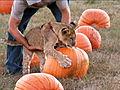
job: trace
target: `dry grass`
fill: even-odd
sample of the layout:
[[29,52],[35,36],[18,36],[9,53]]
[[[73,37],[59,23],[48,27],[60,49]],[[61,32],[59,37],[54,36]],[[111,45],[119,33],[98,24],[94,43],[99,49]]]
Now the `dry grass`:
[[[60,81],[63,85],[65,89],[66,90],[120,90],[120,49],[119,51],[120,45],[120,18],[119,20],[120,14],[120,1],[118,0],[113,0],[115,1],[110,0],[102,1],[94,0],[96,1],[92,4],[88,4],[84,3],[87,1],[82,1],[78,0],[76,1],[72,1],[71,4],[72,20],[74,20],[78,21],[81,14],[85,9],[92,8],[99,8],[104,10],[110,15],[111,21],[111,28],[106,30],[104,29],[99,31],[102,37],[102,45],[100,49],[96,51],[92,51],[94,52],[91,54],[89,54],[90,62],[90,67],[88,73],[84,78],[80,79],[73,78],[63,79],[65,78],[59,79]],[[5,59],[6,51],[5,53],[6,47],[7,46],[1,45],[0,46],[0,70],[0,90],[13,90],[14,86],[16,82],[19,78],[21,76],[5,76],[1,74],[6,71],[5,68]],[[28,26],[27,31],[31,28],[41,25],[46,22],[53,21],[54,21],[54,19],[52,15],[49,11],[49,10],[44,8],[44,9],[39,10],[39,12],[35,14]],[[6,32],[6,28],[8,21],[9,15],[5,15],[7,16],[0,16],[0,37],[5,38],[7,37]]]

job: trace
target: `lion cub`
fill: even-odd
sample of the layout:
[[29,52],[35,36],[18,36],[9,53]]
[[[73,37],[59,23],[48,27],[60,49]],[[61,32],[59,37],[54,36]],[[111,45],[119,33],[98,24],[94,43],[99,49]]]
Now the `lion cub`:
[[57,44],[59,48],[59,45],[68,46],[74,46],[75,44],[75,40],[76,36],[75,31],[75,26],[70,24],[69,25],[62,23],[54,22],[50,22],[52,23],[47,23],[43,25],[40,27],[34,28],[29,31],[25,36],[29,44],[34,46],[42,50],[34,51],[30,51],[26,48],[24,48],[24,52],[23,67],[23,74],[29,73],[31,72],[30,67],[30,62],[33,52],[34,52],[39,56],[40,60],[40,65],[41,71],[45,62],[45,57],[47,57],[49,55],[54,57],[60,64],[63,68],[65,68],[70,67],[72,63],[71,64],[71,60],[66,56],[68,55],[64,55],[60,52],[55,49],[55,47]]

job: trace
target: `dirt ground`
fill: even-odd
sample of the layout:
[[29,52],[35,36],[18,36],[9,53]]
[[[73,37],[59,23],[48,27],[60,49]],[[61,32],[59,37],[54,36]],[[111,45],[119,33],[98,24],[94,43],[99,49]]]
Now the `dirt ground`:
[[[87,75],[83,78],[82,79],[74,78],[68,78],[66,79],[62,78],[58,79],[62,84],[65,90],[120,90],[120,46],[120,2],[119,0],[105,0],[107,1],[96,0],[92,3],[85,3],[87,2],[80,0],[76,0],[78,1],[71,1],[71,6],[72,17],[72,21],[74,20],[78,21],[80,16],[84,10],[88,9],[89,8],[97,8],[105,10],[109,15],[111,19],[111,28],[107,29],[102,29],[98,31],[100,32],[102,39],[102,44],[100,49],[98,50],[92,50],[94,51],[90,54],[87,55],[89,55],[90,65]],[[6,46],[4,45],[0,45],[0,86],[0,90],[13,90],[16,82],[22,75],[4,75],[4,74],[6,71],[5,66],[6,50]],[[39,10],[33,17],[28,26],[26,32],[31,28],[41,25],[46,22],[53,21],[54,21],[54,19],[52,15],[48,9],[46,8]],[[7,25],[9,17],[9,15],[3,15],[5,16],[0,16],[0,38],[7,38]],[[38,18],[39,16],[39,20]]]

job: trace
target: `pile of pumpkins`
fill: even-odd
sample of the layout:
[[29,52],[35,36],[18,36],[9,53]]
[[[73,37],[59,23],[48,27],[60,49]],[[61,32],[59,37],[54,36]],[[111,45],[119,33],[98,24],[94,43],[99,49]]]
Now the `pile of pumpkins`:
[[[89,60],[87,52],[88,53],[92,53],[92,50],[95,49],[99,49],[101,46],[101,36],[99,32],[96,30],[99,30],[101,28],[109,28],[110,26],[110,19],[108,15],[104,10],[98,9],[88,9],[84,11],[80,17],[79,22],[78,20],[78,25],[75,31],[76,33],[76,43],[75,47],[71,48],[59,48],[58,51],[68,56],[72,61],[72,66],[68,68],[62,68],[55,58],[48,56],[44,66],[43,72],[41,73],[35,73],[26,75],[20,78],[17,82],[15,88],[15,90],[48,90],[48,88],[52,90],[64,90],[61,84],[56,78],[65,77],[63,78],[71,77],[75,77],[80,78],[84,77],[87,73],[89,66]],[[0,13],[4,15],[5,14],[10,14],[12,5],[13,4],[13,0],[7,1],[9,0],[0,0]],[[34,53],[32,58],[31,63],[32,66],[36,65],[38,66],[40,65],[40,61],[37,55]],[[94,27],[91,26],[95,25],[94,26]],[[26,85],[28,86],[25,86]]]
[[106,29],[110,27],[110,18],[107,13],[103,10],[99,9],[88,9],[84,11],[81,16],[78,22],[78,28],[76,30],[77,37],[76,40],[77,44],[76,47],[78,47],[89,53],[93,52],[92,51],[92,49],[99,49],[101,45],[101,36],[99,32],[98,31],[99,29],[104,28]]
[[[75,77],[80,78],[84,77],[87,73],[89,66],[89,60],[87,52],[88,53],[92,53],[92,49],[99,49],[101,46],[101,36],[99,32],[96,30],[99,30],[101,28],[109,28],[110,26],[110,19],[108,15],[104,10],[98,9],[88,9],[84,11],[80,17],[78,24],[78,25],[75,31],[76,33],[76,43],[75,47],[71,48],[61,48],[57,50],[64,54],[68,56],[72,61],[72,66],[69,68],[64,68],[60,67],[59,63],[53,57],[49,56],[46,61],[44,67],[43,72],[46,73],[50,74],[58,78],[63,77]],[[96,26],[92,27],[93,23]]]

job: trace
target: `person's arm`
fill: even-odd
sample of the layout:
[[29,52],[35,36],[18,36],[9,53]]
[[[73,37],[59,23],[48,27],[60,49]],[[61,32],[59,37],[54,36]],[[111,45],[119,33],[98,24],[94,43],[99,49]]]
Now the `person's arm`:
[[35,50],[36,48],[29,45],[24,37],[24,35],[18,30],[18,26],[21,21],[22,20],[18,20],[14,18],[11,16],[10,15],[9,26],[8,32],[20,43],[28,49],[31,50]]
[[69,7],[62,9],[60,9],[62,16],[62,20],[60,21],[68,24],[70,24],[71,20],[71,15]]
[[68,23],[66,24],[70,24],[71,20],[71,14],[70,9],[68,3],[68,1],[66,0],[59,0],[57,1],[56,2],[56,3],[62,15],[62,16],[61,22]]

